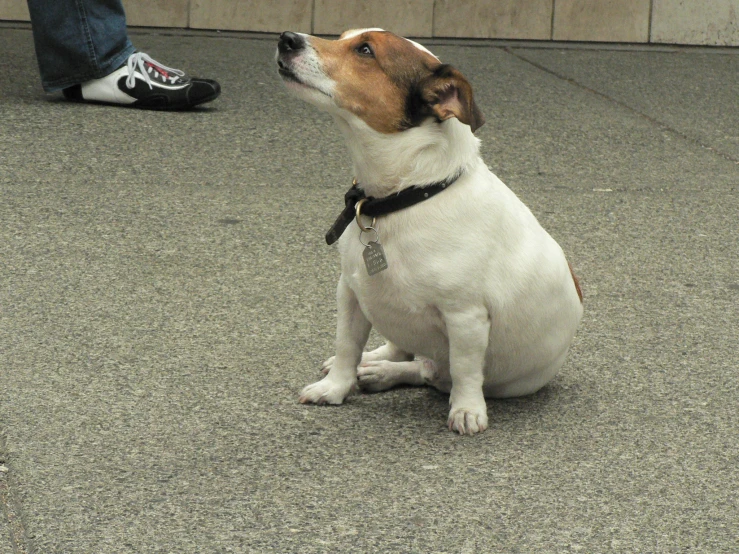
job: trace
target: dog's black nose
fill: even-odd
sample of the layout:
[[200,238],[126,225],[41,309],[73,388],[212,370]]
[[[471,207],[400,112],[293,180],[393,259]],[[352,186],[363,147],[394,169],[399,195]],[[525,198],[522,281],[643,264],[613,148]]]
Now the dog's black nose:
[[285,53],[298,50],[305,48],[306,43],[304,38],[300,35],[289,31],[281,33],[278,45],[278,49],[280,53]]

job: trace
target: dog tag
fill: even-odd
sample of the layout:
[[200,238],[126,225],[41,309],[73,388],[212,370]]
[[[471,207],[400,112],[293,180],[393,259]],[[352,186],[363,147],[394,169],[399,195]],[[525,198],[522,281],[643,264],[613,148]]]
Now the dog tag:
[[370,242],[366,247],[363,253],[363,257],[369,277],[387,269],[388,265],[383,248],[379,242]]

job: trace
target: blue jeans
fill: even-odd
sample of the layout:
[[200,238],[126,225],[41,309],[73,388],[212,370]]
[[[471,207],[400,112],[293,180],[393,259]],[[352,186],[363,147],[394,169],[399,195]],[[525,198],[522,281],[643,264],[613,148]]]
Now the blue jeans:
[[106,76],[122,65],[135,50],[127,35],[125,12],[120,0],[27,0],[31,19],[36,54],[44,90],[51,92],[90,80]]

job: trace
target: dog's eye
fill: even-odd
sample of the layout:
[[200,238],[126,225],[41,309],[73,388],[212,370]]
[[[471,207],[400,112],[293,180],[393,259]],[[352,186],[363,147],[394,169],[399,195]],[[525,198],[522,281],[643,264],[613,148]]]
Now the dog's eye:
[[356,52],[361,55],[364,56],[374,57],[374,53],[372,49],[368,43],[364,43],[362,44],[356,48]]

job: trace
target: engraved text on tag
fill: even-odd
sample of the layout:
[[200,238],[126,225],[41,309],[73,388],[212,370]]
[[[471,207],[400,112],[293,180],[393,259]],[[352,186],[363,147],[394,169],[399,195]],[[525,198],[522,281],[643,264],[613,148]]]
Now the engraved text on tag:
[[363,253],[364,260],[369,277],[387,269],[388,265],[383,248],[379,242],[370,242],[366,247]]

